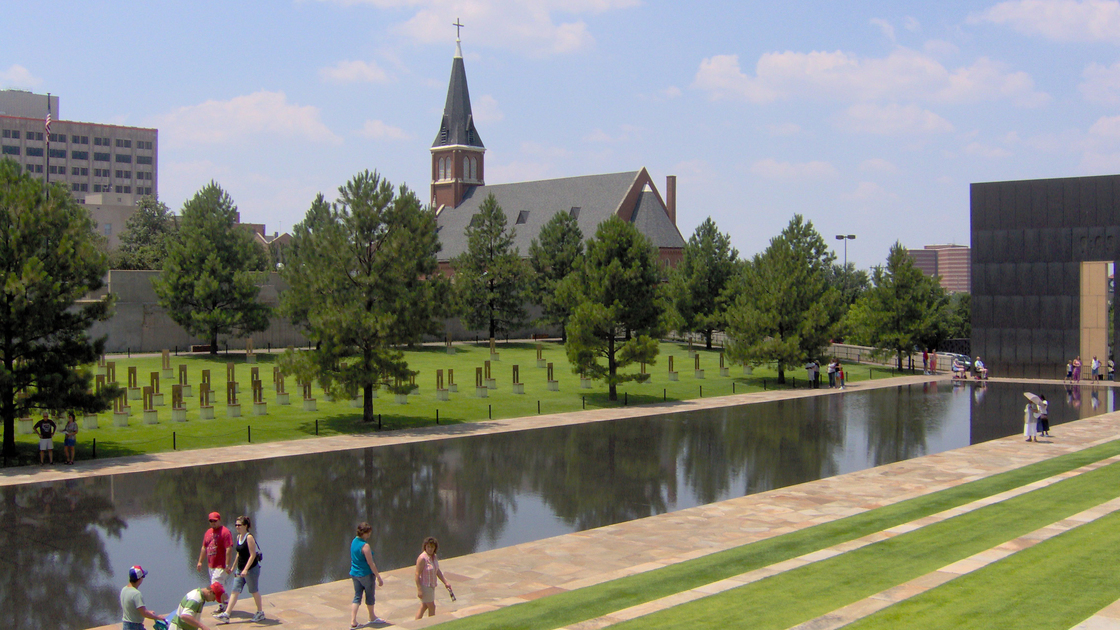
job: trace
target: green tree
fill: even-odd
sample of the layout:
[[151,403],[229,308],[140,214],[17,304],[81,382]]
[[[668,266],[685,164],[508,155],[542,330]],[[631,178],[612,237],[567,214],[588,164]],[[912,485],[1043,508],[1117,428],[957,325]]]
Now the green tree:
[[726,321],[726,290],[737,271],[739,251],[731,246],[730,236],[721,232],[709,216],[693,233],[684,249],[681,262],[670,274],[670,291],[675,309],[683,321],[683,330],[703,334],[705,338],[706,348],[712,349],[713,331],[724,328]]
[[[967,339],[971,337],[971,298],[970,293],[959,292],[950,295],[950,310],[952,314],[951,324],[948,333],[948,338],[953,339]],[[1112,331],[1111,325],[1108,331]]]
[[211,354],[217,354],[218,335],[243,336],[268,329],[270,309],[257,301],[262,273],[268,262],[264,252],[253,240],[251,233],[238,225],[238,214],[232,198],[219,186],[212,181],[185,203],[180,214],[179,231],[167,241],[167,251],[161,276],[152,282],[160,304],[172,319],[191,334],[201,336],[209,341]]
[[87,331],[93,322],[108,319],[112,297],[90,298],[101,287],[108,268],[106,255],[98,248],[89,214],[60,184],[50,187],[22,172],[20,166],[12,160],[1,160],[0,165],[0,307],[0,416],[4,420],[3,457],[15,457],[15,419],[29,414],[31,409],[72,409],[93,412],[106,410],[117,390],[109,387],[99,395],[91,393],[92,372],[86,367],[103,352],[105,338],[91,340]]
[[406,380],[412,374],[399,345],[418,341],[424,334],[437,334],[442,305],[447,303],[448,285],[438,270],[437,255],[440,249],[434,212],[422,206],[415,194],[403,185],[398,192],[376,173],[364,171],[339,188],[338,201],[328,208],[321,195],[315,200],[304,221],[296,226],[291,251],[281,274],[290,286],[282,295],[282,310],[306,328],[309,338],[317,342],[315,350],[286,352],[283,360],[286,370],[306,380],[317,379],[328,393],[354,398],[360,390],[364,398],[363,421],[373,421],[373,389],[383,383],[395,388],[397,379]]
[[152,196],[144,196],[137,203],[137,210],[129,217],[120,238],[121,244],[112,256],[111,263],[113,269],[161,270],[167,249],[167,241],[172,238],[177,230],[176,218],[171,214],[166,205]]
[[658,340],[664,331],[663,319],[666,313],[666,303],[656,248],[633,225],[615,216],[601,223],[595,235],[587,244],[587,253],[576,270],[562,282],[559,291],[576,306],[567,326],[566,354],[573,365],[573,371],[594,379],[606,380],[609,390],[609,400],[617,400],[617,385],[631,380],[644,381],[649,375],[619,373],[620,369],[637,362],[654,363],[658,352]]
[[818,232],[796,214],[780,235],[772,239],[768,248],[743,267],[743,273],[731,287],[736,297],[728,312],[728,356],[734,361],[755,364],[777,362],[778,383],[785,383],[785,369],[796,367],[808,360],[821,359],[840,315],[840,293],[827,284],[827,274],[835,258]]
[[577,261],[583,254],[583,235],[574,217],[569,212],[557,212],[540,231],[540,240],[532,239],[529,252],[529,261],[534,273],[531,288],[533,302],[542,307],[543,321],[561,328],[562,341],[566,341],[566,325],[570,317],[572,306],[557,298],[557,289],[561,281],[573,271]]
[[877,266],[872,273],[873,287],[858,300],[848,314],[849,323],[857,342],[876,347],[881,355],[896,354],[898,369],[902,369],[904,355],[910,354],[917,347],[932,349],[948,338],[951,320],[948,294],[940,285],[937,278],[926,276],[913,264],[913,260],[901,243],[896,242],[891,248],[886,265]]
[[504,212],[491,193],[483,202],[465,232],[468,239],[468,249],[452,261],[455,288],[463,313],[463,320],[470,329],[486,329],[491,339],[524,323],[527,317],[525,306],[528,278],[527,269],[518,249],[512,245],[516,230],[508,229]]

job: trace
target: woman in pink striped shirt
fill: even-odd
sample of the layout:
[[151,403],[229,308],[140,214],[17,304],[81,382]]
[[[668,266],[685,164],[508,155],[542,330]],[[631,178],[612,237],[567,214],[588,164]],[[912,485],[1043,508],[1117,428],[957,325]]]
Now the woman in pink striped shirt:
[[436,611],[435,604],[435,588],[437,584],[437,577],[452,594],[452,589],[439,568],[439,564],[436,557],[439,543],[433,536],[426,537],[422,544],[423,551],[418,557],[416,565],[415,581],[417,586],[417,596],[421,601],[421,605],[416,615],[415,619],[421,619],[427,609],[429,616],[434,616]]

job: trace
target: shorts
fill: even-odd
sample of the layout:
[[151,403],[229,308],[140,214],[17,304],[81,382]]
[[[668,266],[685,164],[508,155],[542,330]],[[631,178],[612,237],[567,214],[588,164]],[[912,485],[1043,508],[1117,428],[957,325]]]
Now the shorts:
[[142,622],[138,622],[122,621],[122,630],[146,630],[144,625]]
[[39,451],[46,451],[53,450],[54,446],[53,443],[53,439],[49,438],[40,438],[39,443]]
[[420,599],[422,603],[434,603],[435,599],[435,588],[431,586],[425,586],[421,585],[420,590],[421,594]]
[[361,603],[363,592],[365,595],[365,601],[367,606],[374,606],[375,602],[374,583],[373,575],[369,574],[361,577],[351,576],[355,594],[352,603],[357,604]]
[[72,447],[76,446],[76,438],[75,438],[68,437],[64,438],[64,447]]
[[227,586],[229,578],[229,573],[226,572],[224,567],[211,567],[209,570],[210,583],[217,582],[224,587]]
[[258,584],[261,566],[258,564],[247,571],[247,577],[242,577],[239,572],[233,579],[231,591],[240,594],[243,590],[245,586],[248,586],[248,590],[251,595],[259,592]]

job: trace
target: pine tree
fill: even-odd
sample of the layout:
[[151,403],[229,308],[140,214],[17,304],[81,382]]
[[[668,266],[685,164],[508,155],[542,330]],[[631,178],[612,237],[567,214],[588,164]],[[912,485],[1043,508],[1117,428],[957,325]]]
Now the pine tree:
[[721,233],[712,219],[708,217],[695,231],[684,248],[681,263],[670,273],[670,292],[673,298],[673,305],[683,321],[683,330],[703,334],[705,338],[706,348],[711,349],[714,331],[725,327],[727,302],[726,289],[738,270],[738,252],[731,244],[729,235]]
[[731,290],[736,297],[727,314],[729,339],[727,354],[733,361],[755,364],[776,362],[779,383],[785,383],[785,370],[815,359],[821,359],[840,314],[840,294],[826,283],[827,273],[835,258],[818,232],[796,214],[780,235],[772,239],[768,248],[746,264]]
[[438,271],[437,255],[440,248],[433,211],[423,207],[414,193],[403,186],[397,191],[377,174],[364,171],[339,188],[338,201],[331,207],[320,194],[302,222],[295,227],[288,263],[280,272],[290,287],[282,295],[282,310],[307,330],[308,337],[318,343],[314,350],[287,352],[282,360],[286,370],[306,380],[317,379],[327,392],[352,398],[363,392],[363,421],[373,421],[373,389],[382,383],[392,388],[412,375],[399,345],[418,341],[424,334],[438,334],[437,316],[442,315],[450,285]]
[[137,204],[137,209],[128,219],[120,238],[121,242],[120,246],[113,256],[112,265],[114,269],[153,270],[161,270],[167,249],[167,241],[174,236],[177,229],[177,223],[165,204],[152,196],[144,196]]
[[523,324],[527,318],[525,303],[527,296],[527,269],[518,249],[513,246],[515,231],[507,228],[507,219],[492,193],[483,202],[465,232],[468,239],[468,250],[451,261],[455,274],[453,281],[463,313],[463,320],[469,328],[487,330],[489,337],[494,338]]
[[541,228],[539,240],[533,239],[530,246],[529,261],[534,273],[531,290],[533,302],[541,306],[544,321],[560,328],[563,341],[567,341],[565,327],[570,317],[572,306],[557,298],[557,289],[561,281],[573,271],[577,261],[583,254],[583,235],[575,218],[569,212],[558,212]]
[[105,338],[90,340],[88,330],[93,322],[108,319],[112,303],[111,295],[91,300],[86,297],[100,289],[109,265],[94,236],[92,219],[62,185],[47,186],[28,175],[13,160],[1,160],[0,165],[0,275],[0,416],[3,420],[3,457],[15,457],[15,418],[29,414],[32,409],[71,409],[95,412],[107,409],[118,389],[106,387],[99,396],[90,392],[93,375],[87,366],[103,352]]
[[217,355],[219,335],[245,336],[268,328],[270,309],[257,301],[262,274],[267,262],[264,252],[253,240],[250,231],[238,225],[238,215],[232,199],[220,186],[212,181],[184,204],[180,214],[180,228],[175,236],[167,240],[167,252],[161,276],[152,282],[160,304],[172,319],[191,334],[201,336],[209,341],[211,354]]
[[619,370],[636,362],[654,363],[658,352],[658,341],[663,332],[666,301],[662,284],[662,271],[655,248],[633,225],[614,216],[600,225],[595,235],[587,244],[587,253],[579,266],[560,284],[559,293],[576,305],[567,327],[566,353],[573,366],[573,371],[594,379],[605,380],[609,389],[609,400],[617,400],[617,385],[631,380],[644,381],[649,374],[620,374]]

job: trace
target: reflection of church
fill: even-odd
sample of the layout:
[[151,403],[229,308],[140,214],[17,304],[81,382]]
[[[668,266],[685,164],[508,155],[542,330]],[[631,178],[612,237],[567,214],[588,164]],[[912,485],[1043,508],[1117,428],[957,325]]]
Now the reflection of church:
[[575,217],[585,238],[593,236],[599,224],[614,214],[632,223],[658,248],[661,260],[673,265],[680,260],[685,242],[676,226],[676,177],[667,177],[664,199],[645,170],[495,185],[485,185],[484,146],[474,125],[460,43],[457,39],[447,99],[438,134],[431,148],[431,204],[437,211],[438,230],[443,247],[439,257],[444,264],[467,249],[466,229],[488,195],[493,194],[505,214],[509,227],[517,229],[514,244],[526,256],[531,241],[537,237],[542,227],[558,212],[566,212]]

